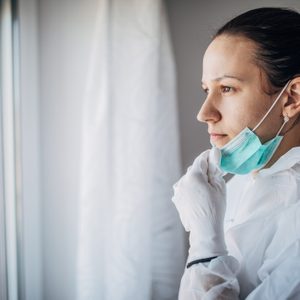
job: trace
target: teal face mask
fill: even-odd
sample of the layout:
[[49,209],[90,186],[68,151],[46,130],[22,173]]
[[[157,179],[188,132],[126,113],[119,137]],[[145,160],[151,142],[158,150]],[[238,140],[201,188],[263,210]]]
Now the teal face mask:
[[258,124],[252,130],[247,127],[239,133],[239,134],[220,149],[221,154],[219,163],[220,167],[224,172],[234,174],[246,174],[254,170],[257,170],[266,165],[273,155],[283,138],[283,136],[278,136],[284,126],[289,121],[288,117],[284,117],[284,122],[274,138],[262,144],[258,136],[254,132],[262,123],[268,115],[280,98],[282,94],[287,87],[290,81],[288,81],[268,111]]

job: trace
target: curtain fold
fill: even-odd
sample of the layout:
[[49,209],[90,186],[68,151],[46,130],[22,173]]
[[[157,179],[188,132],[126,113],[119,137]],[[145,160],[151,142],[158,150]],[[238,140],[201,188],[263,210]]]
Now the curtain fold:
[[78,299],[137,300],[158,299],[176,299],[185,259],[184,233],[174,206],[171,201],[173,184],[180,176],[181,170],[179,146],[179,132],[176,97],[176,73],[171,45],[165,8],[162,0],[101,0],[97,17],[93,50],[89,62],[90,68],[83,108],[79,214],[78,265]]

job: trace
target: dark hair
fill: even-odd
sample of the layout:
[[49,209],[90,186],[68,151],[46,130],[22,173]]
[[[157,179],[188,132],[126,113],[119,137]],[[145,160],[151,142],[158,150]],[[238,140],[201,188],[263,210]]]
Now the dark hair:
[[255,58],[257,63],[260,68],[265,71],[268,80],[271,85],[272,89],[282,88],[286,84],[288,80],[300,74],[300,15],[297,11],[287,8],[278,8],[264,7],[248,11],[236,17],[228,22],[217,31],[213,38],[215,38],[223,34],[243,36],[255,42],[258,50],[255,54]]

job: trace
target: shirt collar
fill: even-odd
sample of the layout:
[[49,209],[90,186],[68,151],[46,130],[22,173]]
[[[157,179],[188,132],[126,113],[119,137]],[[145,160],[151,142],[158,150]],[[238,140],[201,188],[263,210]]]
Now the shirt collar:
[[276,161],[270,168],[263,169],[257,172],[255,176],[253,173],[254,177],[258,176],[258,175],[262,177],[271,175],[280,171],[286,170],[294,166],[295,164],[300,163],[300,147],[293,147]]

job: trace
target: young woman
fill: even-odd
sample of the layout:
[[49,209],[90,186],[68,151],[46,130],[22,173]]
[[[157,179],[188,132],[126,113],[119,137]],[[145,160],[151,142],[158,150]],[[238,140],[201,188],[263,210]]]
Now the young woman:
[[[190,248],[186,267],[181,281],[179,299],[277,299],[300,299],[300,14],[293,10],[277,8],[259,8],[247,12],[233,19],[218,30],[204,55],[202,80],[203,88],[207,95],[198,115],[198,120],[207,124],[213,147],[198,156],[182,178],[174,186],[174,195],[172,199],[179,213],[183,225],[189,233]],[[226,185],[222,176],[227,173],[236,174]]]

